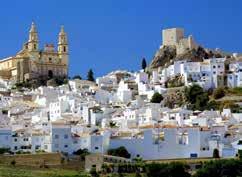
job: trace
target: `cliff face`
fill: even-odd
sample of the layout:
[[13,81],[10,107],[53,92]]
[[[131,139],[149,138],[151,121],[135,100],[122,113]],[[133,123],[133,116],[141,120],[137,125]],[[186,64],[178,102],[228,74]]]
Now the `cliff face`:
[[171,64],[171,62],[176,56],[176,48],[172,46],[164,46],[158,50],[155,55],[151,62],[150,67],[150,69],[154,69],[160,67],[165,67],[163,66]]
[[224,56],[222,54],[218,52],[208,51],[201,47],[196,48],[198,49],[193,49],[191,50],[187,49],[184,53],[177,55],[176,52],[176,47],[174,46],[163,46],[157,51],[149,67],[151,69],[155,69],[159,67],[164,68],[162,67],[167,67],[172,64],[174,63],[174,61],[184,60],[185,59],[189,61],[196,62],[200,62],[204,59],[213,57],[217,58],[222,57]]

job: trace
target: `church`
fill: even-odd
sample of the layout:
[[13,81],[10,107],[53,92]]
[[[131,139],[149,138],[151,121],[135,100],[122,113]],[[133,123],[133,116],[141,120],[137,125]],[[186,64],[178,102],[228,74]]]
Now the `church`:
[[58,36],[58,47],[56,52],[54,44],[46,44],[43,49],[39,49],[39,42],[37,29],[34,23],[32,23],[29,33],[29,37],[28,41],[24,44],[22,49],[14,56],[6,58],[0,60],[0,78],[14,81],[19,83],[21,82],[28,81],[32,79],[36,79],[41,77],[45,78],[60,77],[68,77],[68,70],[69,50],[68,45],[67,36],[64,30],[64,27],[62,26]]

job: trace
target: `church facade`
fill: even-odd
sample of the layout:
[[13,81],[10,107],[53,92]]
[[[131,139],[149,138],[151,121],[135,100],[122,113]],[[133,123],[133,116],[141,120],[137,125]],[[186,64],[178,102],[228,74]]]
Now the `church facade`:
[[29,33],[29,37],[28,41],[24,44],[22,49],[14,56],[10,57],[0,60],[0,78],[5,79],[12,80],[16,82],[22,82],[42,77],[46,78],[59,77],[68,77],[68,70],[69,50],[68,45],[67,36],[64,30],[64,27],[62,25],[58,38],[58,47],[56,52],[54,44],[46,44],[43,50],[39,50],[39,42],[38,35],[36,27],[34,23],[32,23]]

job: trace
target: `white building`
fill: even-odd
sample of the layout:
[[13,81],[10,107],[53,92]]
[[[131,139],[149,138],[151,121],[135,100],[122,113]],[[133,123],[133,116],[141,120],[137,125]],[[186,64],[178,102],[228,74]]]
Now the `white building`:
[[10,128],[4,127],[6,128],[0,128],[0,148],[10,148],[11,150],[12,144],[12,130]]
[[164,134],[163,139],[160,134],[161,132],[157,130],[156,133],[149,130],[144,131],[144,135],[143,138],[116,138],[110,140],[110,148],[116,148],[120,146],[124,146],[131,154],[131,158],[140,157],[146,160],[167,159],[187,158],[206,157],[212,157],[213,151],[219,144],[214,141],[210,141],[209,137],[210,133],[209,131],[202,131],[198,128],[184,128],[180,129],[176,128],[167,128],[162,131]]

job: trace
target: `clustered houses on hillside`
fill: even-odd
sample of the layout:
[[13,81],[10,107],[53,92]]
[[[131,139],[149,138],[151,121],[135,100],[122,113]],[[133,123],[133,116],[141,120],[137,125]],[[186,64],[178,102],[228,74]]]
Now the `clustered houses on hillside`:
[[[227,65],[225,58],[209,58],[199,62],[189,62],[189,60],[180,60],[164,68],[155,70],[148,74],[142,70],[134,73],[121,70],[112,72],[102,77],[97,78],[95,82],[77,79],[69,80],[68,84],[55,87],[42,86],[35,89],[25,89],[21,92],[12,89],[12,82],[4,80],[0,80],[0,148],[9,148],[13,152],[26,152],[35,153],[39,151],[52,152],[62,152],[66,154],[72,154],[77,150],[86,148],[89,152],[106,154],[108,150],[122,146],[126,148],[133,158],[140,157],[146,160],[183,158],[212,157],[215,149],[219,151],[220,157],[234,157],[242,147],[241,139],[242,127],[242,113],[234,113],[229,109],[217,110],[193,111],[183,107],[169,108],[164,106],[164,102],[158,103],[151,102],[153,95],[158,92],[164,96],[171,89],[166,87],[168,82],[177,81],[187,86],[196,83],[200,85],[205,89],[214,88],[221,86],[235,87],[242,86],[241,79],[242,66],[240,60],[235,60]],[[181,36],[179,47],[184,43],[192,48],[197,47],[191,39],[185,39]],[[173,43],[167,37],[166,44]]]
[[228,109],[224,109],[221,113],[218,111],[193,111],[182,108],[170,109],[162,106],[162,103],[150,103],[151,96],[156,92],[165,93],[166,89],[160,84],[153,82],[154,78],[149,78],[145,72],[141,71],[136,73],[132,73],[124,71],[117,71],[97,79],[97,85],[93,82],[82,80],[70,80],[68,85],[64,85],[57,87],[42,87],[32,90],[27,90],[23,92],[11,91],[13,92],[1,91],[0,103],[1,107],[0,116],[0,147],[10,148],[14,152],[28,152],[35,153],[39,151],[52,152],[62,152],[67,154],[71,154],[79,149],[87,149],[93,153],[107,153],[108,149],[123,146],[128,150],[132,158],[141,157],[148,160],[155,159],[164,159],[198,157],[212,157],[214,149],[219,149],[220,156],[227,157],[235,156],[238,150],[242,148],[240,145],[240,139],[242,114],[238,113],[233,113]]
[[195,83],[199,85],[205,89],[223,87],[228,87],[232,88],[241,86],[242,84],[241,80],[242,74],[241,76],[242,70],[242,64],[239,58],[236,60],[228,64],[228,66],[226,69],[226,60],[230,60],[225,58],[208,58],[210,59],[205,59],[201,62],[190,62],[183,60],[175,61],[173,64],[166,68],[154,70],[152,74],[155,82],[162,83],[164,86],[167,81],[176,77],[181,77],[184,85],[187,86],[191,85]]

